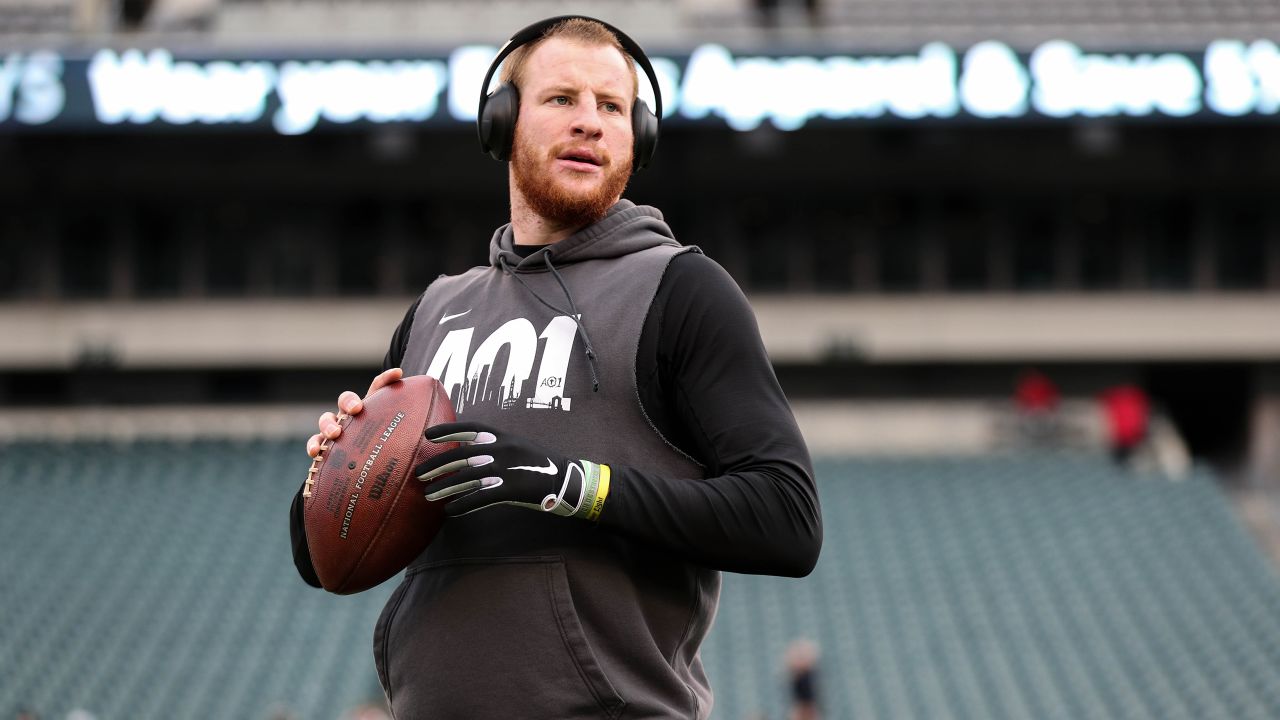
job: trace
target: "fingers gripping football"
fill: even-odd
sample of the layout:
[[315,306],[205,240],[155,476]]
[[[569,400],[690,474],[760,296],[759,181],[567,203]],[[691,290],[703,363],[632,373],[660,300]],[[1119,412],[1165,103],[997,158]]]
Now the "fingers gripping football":
[[[318,432],[309,438],[306,445],[307,454],[313,458],[328,447],[327,441],[336,440],[342,433],[342,422],[346,417],[355,415],[363,410],[363,399],[353,391],[343,391],[337,400],[338,414],[328,410],[318,418]],[[365,397],[367,397],[383,387],[402,378],[404,373],[401,368],[391,368],[381,373],[373,379]]]
[[495,505],[503,504],[570,517],[597,520],[608,492],[609,466],[586,461],[569,459],[527,440],[478,423],[459,422],[437,425],[426,430],[426,438],[432,442],[457,442],[462,446],[441,454],[415,468],[415,473],[424,483],[427,500],[448,502],[444,511],[451,516],[457,516]]

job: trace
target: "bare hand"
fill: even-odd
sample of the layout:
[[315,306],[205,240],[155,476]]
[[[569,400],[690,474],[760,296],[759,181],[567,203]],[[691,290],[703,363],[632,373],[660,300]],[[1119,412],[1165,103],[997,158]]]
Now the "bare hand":
[[[322,414],[318,420],[319,432],[309,438],[306,445],[307,453],[312,459],[318,455],[322,442],[335,440],[342,434],[342,428],[335,412],[329,411]],[[355,415],[363,410],[363,399],[353,391],[348,390],[340,394],[337,405],[339,412],[346,415]],[[400,368],[391,368],[375,377],[365,395],[367,397],[379,389],[402,378],[404,371]]]

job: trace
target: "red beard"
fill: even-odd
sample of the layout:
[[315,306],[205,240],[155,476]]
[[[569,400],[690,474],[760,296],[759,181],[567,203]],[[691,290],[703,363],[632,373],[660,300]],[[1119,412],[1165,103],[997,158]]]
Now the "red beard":
[[631,160],[627,157],[625,164],[614,163],[611,156],[602,155],[604,179],[592,189],[578,190],[565,187],[553,171],[555,160],[566,146],[556,146],[543,159],[536,156],[529,143],[522,141],[519,124],[517,124],[512,161],[512,169],[516,186],[531,209],[540,217],[558,226],[571,227],[585,227],[603,218],[625,189],[631,173]]

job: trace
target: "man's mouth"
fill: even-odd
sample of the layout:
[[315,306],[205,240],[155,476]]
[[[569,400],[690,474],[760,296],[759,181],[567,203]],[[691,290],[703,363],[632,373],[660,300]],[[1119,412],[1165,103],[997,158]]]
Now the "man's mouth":
[[[557,156],[558,160],[565,161],[572,165],[599,167],[603,165],[603,160],[596,154],[589,150],[581,149],[564,151]],[[581,169],[588,169],[584,167]]]

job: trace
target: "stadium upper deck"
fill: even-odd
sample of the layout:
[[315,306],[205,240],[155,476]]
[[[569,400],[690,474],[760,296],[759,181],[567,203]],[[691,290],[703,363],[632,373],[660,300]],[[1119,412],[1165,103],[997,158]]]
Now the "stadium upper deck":
[[740,48],[834,46],[859,48],[865,51],[896,51],[938,41],[962,47],[995,38],[1023,51],[1053,39],[1068,39],[1084,47],[1096,50],[1194,48],[1221,37],[1248,39],[1280,37],[1280,4],[1272,0],[1022,0],[830,0],[811,3],[817,9],[811,15],[800,0],[764,2],[749,0],[599,0],[572,3],[506,0],[429,0],[413,3],[402,0],[229,0],[3,0],[0,4],[0,38],[9,43],[50,42],[61,44],[179,41],[214,46],[267,45],[445,46],[473,42],[493,42],[497,28],[516,27],[535,19],[566,12],[579,12],[609,19],[649,45],[668,48],[687,47],[698,42],[726,42]]
[[[637,178],[627,197],[662,208],[681,241],[700,245],[734,275],[756,304],[770,349],[780,364],[824,371],[793,374],[812,395],[873,387],[873,393],[1003,393],[1020,362],[1105,365],[1108,381],[1141,379],[1154,363],[1211,363],[1236,388],[1278,399],[1280,275],[1280,140],[1272,128],[1280,103],[1280,3],[1197,0],[931,0],[828,0],[815,27],[799,3],[779,1],[776,22],[766,27],[755,2],[700,0],[598,0],[592,3],[422,0],[124,0],[0,0],[0,124],[0,334],[22,339],[0,348],[0,402],[85,402],[148,386],[148,397],[302,399],[298,375],[338,371],[365,376],[406,304],[435,276],[484,261],[484,238],[505,219],[506,170],[477,153],[471,116],[479,78],[457,71],[453,53],[467,42],[483,68],[502,35],[534,17],[579,10],[622,25],[659,58],[669,109],[657,162]],[[377,119],[388,97],[358,83],[312,83],[324,93],[294,94],[282,78],[303,65],[321,72],[386,70],[388,57],[428,70],[436,82],[406,117]],[[359,357],[314,334],[251,329],[269,318],[273,328],[311,328],[318,317],[334,332],[363,338]],[[216,92],[225,78],[259,80],[248,102]],[[1258,403],[1257,415],[1280,419],[1280,399]],[[1058,64],[1033,61],[1048,46]]]

